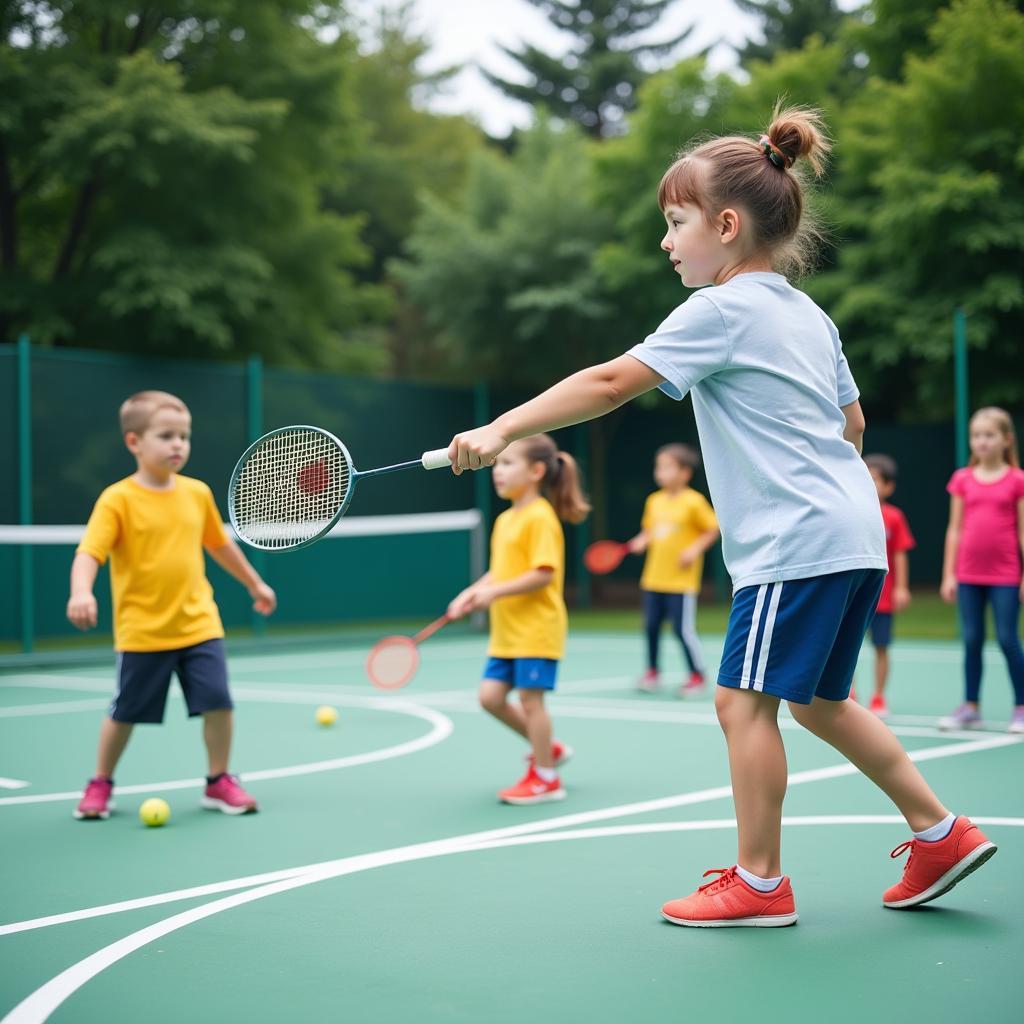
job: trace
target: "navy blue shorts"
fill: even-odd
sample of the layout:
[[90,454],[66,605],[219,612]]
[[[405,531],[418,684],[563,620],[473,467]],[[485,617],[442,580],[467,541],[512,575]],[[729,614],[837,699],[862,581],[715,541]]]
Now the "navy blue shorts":
[[870,627],[871,642],[875,647],[884,648],[890,645],[892,637],[893,613],[876,612]]
[[110,718],[118,722],[155,724],[162,723],[172,674],[176,674],[182,689],[190,717],[217,710],[231,710],[233,706],[228,688],[227,670],[223,639],[216,638],[186,648],[154,652],[119,652],[117,662],[117,689],[109,711]]
[[520,689],[535,689],[551,691],[555,689],[558,665],[558,660],[543,658],[504,658],[490,657],[485,666],[483,678],[489,680],[495,680]]
[[885,573],[877,569],[859,569],[812,578],[755,585],[741,589],[734,597],[718,679],[720,685],[757,691],[800,704],[810,704],[814,696],[838,702],[847,699],[864,636],[879,599]]

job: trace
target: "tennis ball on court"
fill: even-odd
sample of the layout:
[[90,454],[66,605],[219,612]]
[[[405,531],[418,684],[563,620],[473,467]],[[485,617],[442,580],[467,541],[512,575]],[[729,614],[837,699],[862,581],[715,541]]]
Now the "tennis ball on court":
[[319,707],[316,712],[316,719],[319,724],[323,726],[328,727],[334,724],[338,717],[338,712],[334,707],[325,705]]
[[168,803],[160,798],[149,798],[140,805],[139,814],[140,819],[147,827],[156,827],[164,825],[169,819],[171,812]]

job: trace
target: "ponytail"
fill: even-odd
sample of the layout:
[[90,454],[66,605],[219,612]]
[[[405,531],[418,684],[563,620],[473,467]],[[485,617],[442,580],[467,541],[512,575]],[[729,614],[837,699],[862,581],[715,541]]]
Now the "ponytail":
[[581,475],[575,460],[569,453],[559,450],[552,439],[546,434],[539,434],[522,439],[527,461],[544,464],[545,472],[540,487],[562,521],[577,524],[582,523],[592,509],[582,489]]

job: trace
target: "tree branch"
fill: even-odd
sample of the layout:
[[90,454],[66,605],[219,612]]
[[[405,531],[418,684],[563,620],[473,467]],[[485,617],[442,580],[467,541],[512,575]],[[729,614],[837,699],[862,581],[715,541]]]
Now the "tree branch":
[[17,258],[16,194],[11,178],[10,168],[5,141],[0,137],[0,268],[5,273],[13,273]]
[[51,278],[55,282],[67,275],[81,240],[92,207],[99,192],[99,182],[95,172],[85,183],[80,190],[73,214]]

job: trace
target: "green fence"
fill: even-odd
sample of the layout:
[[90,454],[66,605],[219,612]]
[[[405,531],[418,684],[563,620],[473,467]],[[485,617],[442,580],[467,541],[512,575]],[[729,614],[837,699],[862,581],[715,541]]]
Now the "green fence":
[[[84,524],[100,489],[135,469],[117,431],[117,409],[127,395],[150,387],[170,391],[185,399],[193,413],[193,451],[187,472],[210,483],[223,508],[231,468],[251,438],[274,427],[306,422],[324,426],[345,439],[358,465],[386,464],[443,444],[457,431],[527,396],[500,391],[364,379],[243,364],[159,360],[75,349],[32,348],[26,343],[0,346],[0,424],[9,440],[0,453],[0,524]],[[472,571],[470,533],[458,528],[424,536],[341,538],[302,552],[264,557],[260,566],[284,596],[276,622],[298,625],[433,614]],[[609,580],[591,581],[576,570],[581,549],[592,536],[628,537],[635,532],[644,498],[653,486],[650,474],[654,450],[670,440],[697,441],[691,406],[651,396],[595,423],[558,433],[558,441],[581,459],[596,504],[591,523],[568,530],[570,594],[576,603],[630,600],[640,565],[631,559]],[[869,423],[866,450],[890,453],[900,463],[901,475],[894,501],[905,510],[919,544],[911,559],[912,579],[921,586],[939,578],[947,502],[944,486],[956,463],[953,425],[893,426]],[[61,637],[70,631],[63,618],[71,549],[68,545],[0,545],[0,642],[30,644],[38,637]],[[437,473],[385,477],[359,489],[353,517],[479,510],[485,533],[496,507],[488,474]],[[228,627],[252,624],[245,595],[213,566],[210,573]],[[727,596],[727,582],[716,550],[708,565],[709,595]],[[707,491],[702,473],[694,485]]]

